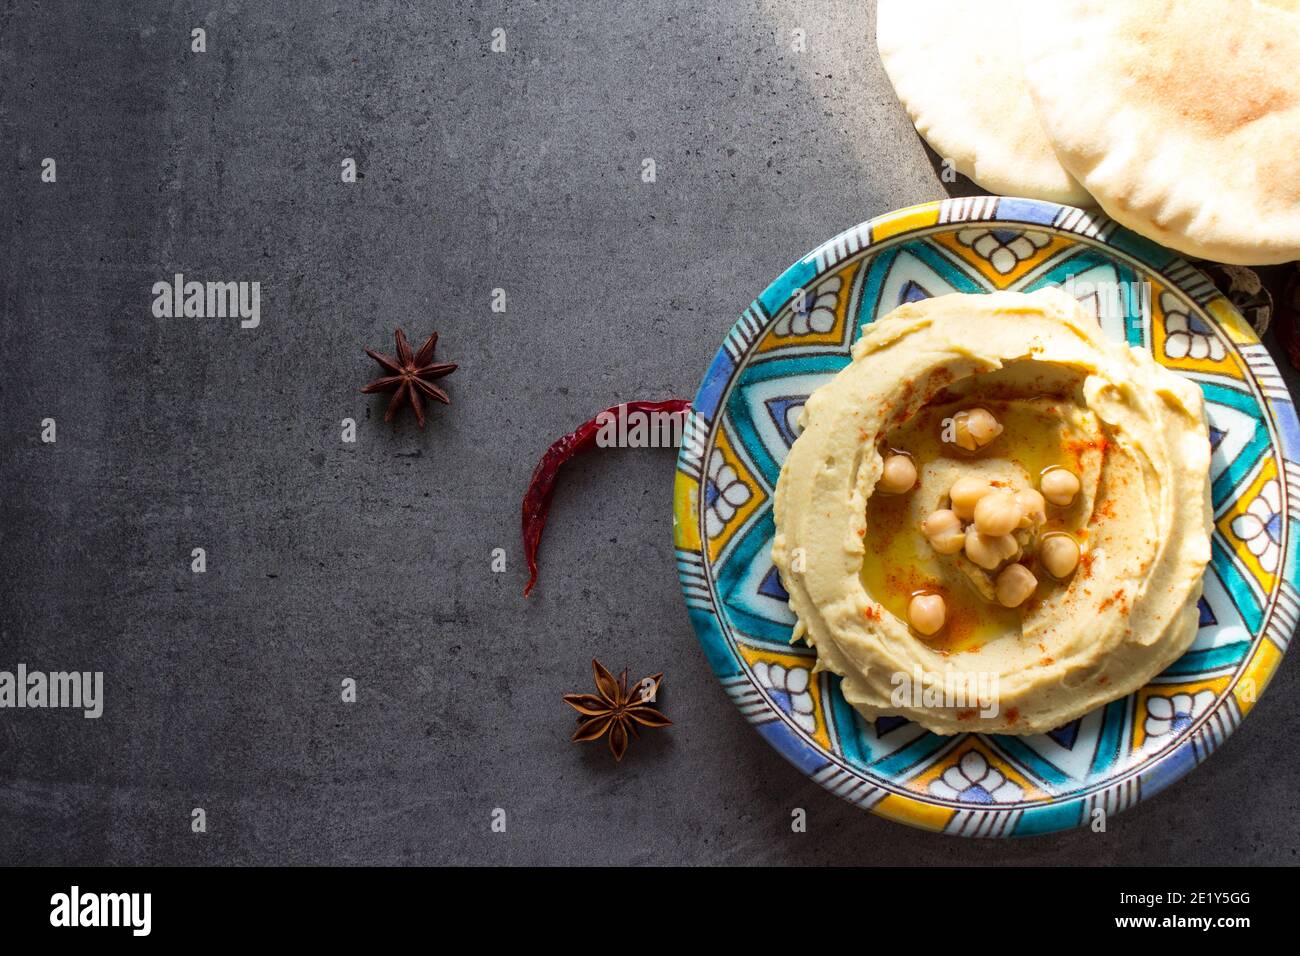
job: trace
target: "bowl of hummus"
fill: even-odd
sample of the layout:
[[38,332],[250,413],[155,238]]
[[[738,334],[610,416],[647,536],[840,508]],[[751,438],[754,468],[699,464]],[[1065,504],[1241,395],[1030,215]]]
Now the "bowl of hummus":
[[692,622],[720,683],[763,736],[814,780],[863,807],[915,826],[965,835],[1028,835],[1092,823],[1164,788],[1205,758],[1251,709],[1276,668],[1296,623],[1296,566],[1291,520],[1300,429],[1282,380],[1250,328],[1204,276],[1172,253],[1130,234],[1102,216],[1047,202],[981,196],[904,209],[848,230],[802,258],[751,304],[723,342],[695,399],[675,478],[675,527],[679,573]]
[[[901,715],[937,733],[1043,734],[1144,686],[1187,650],[1196,635],[1203,574],[1211,556],[1210,441],[1198,385],[1157,364],[1149,352],[1108,340],[1095,318],[1071,295],[1050,285],[1031,292],[955,293],[904,303],[864,329],[851,350],[852,363],[809,396],[775,490],[772,558],[798,620],[793,635],[818,651],[818,666],[839,675],[844,699],[864,716]],[[945,697],[929,702],[897,691],[917,671],[987,697],[979,709]]]

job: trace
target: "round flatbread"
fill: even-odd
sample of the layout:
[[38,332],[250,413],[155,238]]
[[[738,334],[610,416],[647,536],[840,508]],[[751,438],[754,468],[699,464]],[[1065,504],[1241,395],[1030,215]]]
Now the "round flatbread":
[[1023,8],[1019,0],[878,0],[877,41],[884,68],[898,96],[920,134],[941,157],[952,160],[957,170],[991,192],[1078,205],[1093,205],[1086,191],[1061,167],[1040,124],[1024,84],[1016,39]]
[[1295,0],[1063,0],[1039,5],[1021,33],[1025,75],[1043,124],[1061,161],[1112,218],[1147,237],[1191,256],[1238,264],[1265,264],[1300,259],[1300,179],[1295,166],[1300,133],[1300,17]]

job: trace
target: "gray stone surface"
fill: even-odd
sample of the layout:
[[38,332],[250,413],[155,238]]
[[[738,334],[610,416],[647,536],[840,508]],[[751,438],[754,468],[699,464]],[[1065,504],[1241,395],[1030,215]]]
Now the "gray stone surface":
[[[874,55],[872,5],[830,2],[168,3],[3,4],[0,14],[0,142],[4,143],[0,411],[0,665],[105,670],[107,706],[98,722],[66,712],[0,711],[0,862],[105,863],[1295,863],[1300,786],[1296,667],[1285,665],[1259,707],[1211,761],[1168,792],[1113,820],[1109,830],[999,843],[954,841],[874,818],[824,792],[783,761],[742,719],[713,679],[692,634],[673,574],[669,452],[609,452],[577,463],[557,493],[539,592],[524,602],[517,508],[534,459],[551,439],[615,400],[691,395],[732,318],[788,263],[841,228],[896,207],[944,196],[929,156],[894,98]],[[672,730],[645,738],[617,768],[602,748],[568,744],[572,720],[559,695],[586,686],[591,656],[642,674],[663,668]],[[440,329],[455,406],[436,410],[428,430],[383,425],[383,403],[356,393],[374,370],[362,347],[388,348],[396,324],[418,337]],[[191,278],[262,282],[262,327],[242,332],[233,320],[153,319],[150,286],[180,270]],[[339,162],[356,157],[364,178],[342,185]],[[359,681],[359,703],[339,702],[340,679]],[[793,807],[807,808],[809,833],[789,832]],[[191,808],[205,807],[210,832],[191,834]],[[339,441],[341,419],[358,418],[357,444]],[[42,418],[58,420],[57,444],[38,441]],[[191,548],[207,549],[208,573],[190,573]],[[207,29],[208,52],[188,52],[194,26]],[[57,184],[38,181],[45,156],[57,158]],[[509,831],[491,834],[488,814],[505,807]],[[508,313],[489,311],[492,288],[507,289]],[[508,550],[509,573],[490,573],[495,547]],[[495,26],[506,29],[507,53],[487,51]],[[788,51],[793,28],[807,30],[807,53]],[[642,158],[656,159],[658,182],[640,182]]]

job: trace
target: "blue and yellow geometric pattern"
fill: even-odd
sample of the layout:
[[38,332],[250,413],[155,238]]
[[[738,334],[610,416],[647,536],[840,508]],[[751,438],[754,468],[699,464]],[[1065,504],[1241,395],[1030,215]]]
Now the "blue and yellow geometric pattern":
[[[971,836],[1023,836],[1087,824],[1097,809],[1115,813],[1171,784],[1208,756],[1250,711],[1280,662],[1300,613],[1295,522],[1300,512],[1300,423],[1277,370],[1247,324],[1204,276],[1179,258],[1098,214],[1039,201],[977,196],[911,207],[848,230],[801,259],[764,291],[730,330],[695,398],[676,477],[674,520],[679,574],[693,624],[713,669],[742,712],[780,752],[821,785],[875,813],[926,829]],[[835,675],[813,672],[814,651],[790,643],[794,619],[770,557],[773,491],[806,397],[845,366],[861,328],[906,301],[955,292],[1030,291],[1050,284],[1069,290],[1093,313],[1111,338],[1150,350],[1158,361],[1201,385],[1206,403],[1212,443],[1213,559],[1206,573],[1198,637],[1187,653],[1147,686],[1050,733],[1029,737],[982,735],[936,736],[899,717],[867,721],[844,702]]]

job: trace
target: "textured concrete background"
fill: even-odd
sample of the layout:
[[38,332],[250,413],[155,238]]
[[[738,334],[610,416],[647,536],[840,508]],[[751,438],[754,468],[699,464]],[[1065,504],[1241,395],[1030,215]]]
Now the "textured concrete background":
[[[0,3],[0,143],[5,144],[0,407],[0,667],[104,669],[107,707],[98,722],[64,711],[0,711],[0,862],[117,863],[1296,863],[1299,804],[1297,668],[1288,662],[1255,712],[1203,769],[1097,834],[1082,832],[1012,843],[966,842],[914,831],[856,810],[804,779],[752,731],[713,680],[689,626],[672,567],[669,452],[607,452],[576,464],[557,493],[538,593],[522,601],[518,503],[535,458],[550,440],[615,400],[691,395],[732,318],[788,263],[840,229],[895,207],[944,196],[929,157],[888,87],[874,52],[872,4],[833,2],[230,3]],[[642,739],[620,768],[601,747],[568,744],[573,719],[559,695],[587,688],[592,654],[612,666],[667,673],[663,704],[676,726]],[[441,330],[440,356],[462,363],[427,431],[382,424],[383,401],[356,393],[375,372],[362,347],[389,348],[397,324],[416,338]],[[180,270],[192,278],[262,282],[262,327],[243,332],[233,320],[153,319],[150,286]],[[363,179],[342,185],[339,162],[356,157]],[[790,833],[791,808],[808,810],[809,833]],[[39,421],[57,419],[58,444],[39,442]],[[210,832],[191,834],[191,808],[205,807]],[[340,420],[358,418],[358,443],[340,442]],[[188,52],[194,26],[207,29],[208,53]],[[208,573],[190,573],[191,548],[207,549]],[[58,184],[38,181],[45,156],[57,158]],[[506,29],[508,53],[488,52],[491,29]],[[508,810],[507,833],[489,832],[492,808]],[[508,313],[489,311],[492,288],[507,289]],[[359,702],[340,703],[339,683],[358,680]],[[807,30],[807,53],[789,52],[791,29]],[[490,572],[495,547],[509,552],[508,574]],[[640,182],[642,158],[656,159],[658,182]]]

